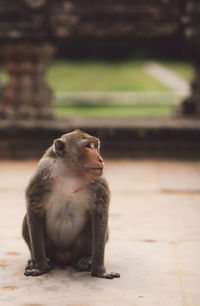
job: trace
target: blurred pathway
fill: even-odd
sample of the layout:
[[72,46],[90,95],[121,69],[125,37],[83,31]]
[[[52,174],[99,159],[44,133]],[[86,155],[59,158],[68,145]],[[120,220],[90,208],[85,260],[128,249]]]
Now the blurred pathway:
[[190,85],[186,81],[171,70],[168,69],[156,62],[152,61],[151,61],[147,63],[145,67],[145,71],[154,78],[161,82],[167,86],[175,91],[180,93],[183,95],[187,96],[190,94],[191,88],[190,90]]
[[35,162],[0,162],[0,287],[0,305],[27,306],[35,305],[46,306],[86,305],[95,306],[109,305],[164,306],[199,306],[200,302],[200,259],[200,162],[150,161],[119,160],[121,161],[107,161],[105,174],[110,184],[112,195],[110,211],[110,240],[106,249],[106,265],[108,270],[121,273],[121,279],[108,280],[93,278],[87,273],[78,273],[71,268],[64,270],[56,268],[49,274],[33,278],[23,276],[24,267],[29,256],[29,252],[21,237],[21,223],[25,210],[24,189],[35,168]]

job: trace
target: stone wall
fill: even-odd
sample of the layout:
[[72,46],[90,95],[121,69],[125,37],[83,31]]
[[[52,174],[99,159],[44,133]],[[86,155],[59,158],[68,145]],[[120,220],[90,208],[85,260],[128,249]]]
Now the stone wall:
[[109,158],[149,158],[196,159],[200,159],[200,122],[196,120],[175,119],[133,120],[78,120],[60,120],[47,121],[31,120],[20,121],[0,120],[0,159],[39,159],[44,153],[47,148],[52,144],[53,140],[59,137],[63,134],[71,131],[76,128],[80,128],[87,132],[100,138],[101,140],[101,152],[104,157]]

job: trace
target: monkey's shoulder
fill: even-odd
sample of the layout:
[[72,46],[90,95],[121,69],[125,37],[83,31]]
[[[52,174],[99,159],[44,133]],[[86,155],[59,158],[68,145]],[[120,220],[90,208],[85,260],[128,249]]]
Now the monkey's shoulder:
[[39,163],[34,174],[29,181],[28,185],[27,185],[25,193],[26,194],[26,198],[30,204],[33,199],[35,203],[39,198],[41,203],[42,199],[43,200],[46,195],[50,192],[52,188],[53,180],[51,177],[51,171],[50,167],[47,167],[46,162],[46,161],[40,164],[40,161]]
[[107,182],[105,178],[104,177],[100,177],[93,180],[90,185],[89,189],[92,195],[92,196],[94,203],[95,201],[96,207],[102,208],[100,207],[106,207],[109,205],[110,197],[110,190]]
[[102,176],[100,177],[98,177],[92,180],[90,184],[92,189],[94,189],[96,191],[101,190],[105,190],[109,192],[109,188],[107,180]]

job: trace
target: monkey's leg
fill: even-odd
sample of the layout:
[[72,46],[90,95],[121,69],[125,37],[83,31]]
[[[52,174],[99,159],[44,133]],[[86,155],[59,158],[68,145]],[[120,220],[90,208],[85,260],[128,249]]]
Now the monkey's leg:
[[93,276],[102,278],[111,279],[120,277],[120,273],[106,272],[106,270],[104,264],[104,255],[106,239],[108,232],[108,212],[107,210],[101,211],[103,212],[96,214],[94,214],[92,220],[93,245],[92,250],[92,256],[91,275]]
[[[73,267],[79,271],[86,271],[90,272],[91,270],[91,266],[92,260],[91,256],[84,256],[82,257],[72,264]],[[88,244],[87,248],[91,254],[92,251],[90,250],[92,249],[91,244],[92,236],[90,232],[88,232],[85,241],[84,245]],[[107,229],[106,238],[106,243],[108,240],[108,231]],[[90,241],[90,243],[87,242]]]
[[91,271],[91,267],[92,257],[91,259],[92,251],[92,235],[91,222],[89,222],[87,226],[74,245],[74,248],[80,248],[79,254],[81,255],[72,263],[72,266],[79,271],[83,271],[82,272],[86,271],[90,272]]
[[[82,257],[72,264],[73,267],[79,271],[86,271],[90,272],[91,270],[91,266],[92,260],[91,256],[84,256]],[[84,245],[87,245],[87,250],[89,250],[90,255],[92,251],[92,245],[91,247],[92,240],[92,236],[91,232],[87,232],[85,240]],[[108,240],[108,231],[107,229],[106,236],[106,243]]]
[[53,267],[53,265],[49,259],[48,258],[46,264],[43,268],[43,270],[42,271],[40,267],[38,267],[38,266],[35,261],[36,260],[28,260],[27,265],[25,269],[24,275],[27,276],[38,276],[42,274],[50,272]]
[[44,260],[42,267],[37,263],[35,259],[33,259],[32,249],[31,244],[31,240],[28,225],[27,219],[27,215],[25,215],[23,222],[22,231],[22,235],[28,246],[31,254],[31,260],[28,260],[27,265],[26,264],[24,275],[27,276],[38,276],[42,274],[50,272],[53,267],[53,265],[47,257],[45,261]]
[[30,237],[28,228],[27,219],[27,213],[24,217],[22,227],[22,235],[24,239],[27,244],[30,251],[31,253],[31,248]]
[[87,255],[86,257],[82,257],[77,261],[72,264],[73,268],[77,269],[79,271],[86,271],[90,272],[91,270],[91,256],[88,257]]

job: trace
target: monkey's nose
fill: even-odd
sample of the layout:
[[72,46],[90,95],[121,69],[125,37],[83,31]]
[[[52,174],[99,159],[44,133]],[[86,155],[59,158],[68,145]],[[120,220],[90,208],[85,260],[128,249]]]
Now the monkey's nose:
[[99,159],[100,164],[102,164],[102,168],[104,168],[104,162],[102,158],[100,156]]
[[100,163],[103,163],[103,158],[102,160],[101,156],[99,156],[98,159]]
[[99,153],[98,152],[97,159],[100,164],[102,164],[102,168],[104,168],[104,163],[103,159]]

